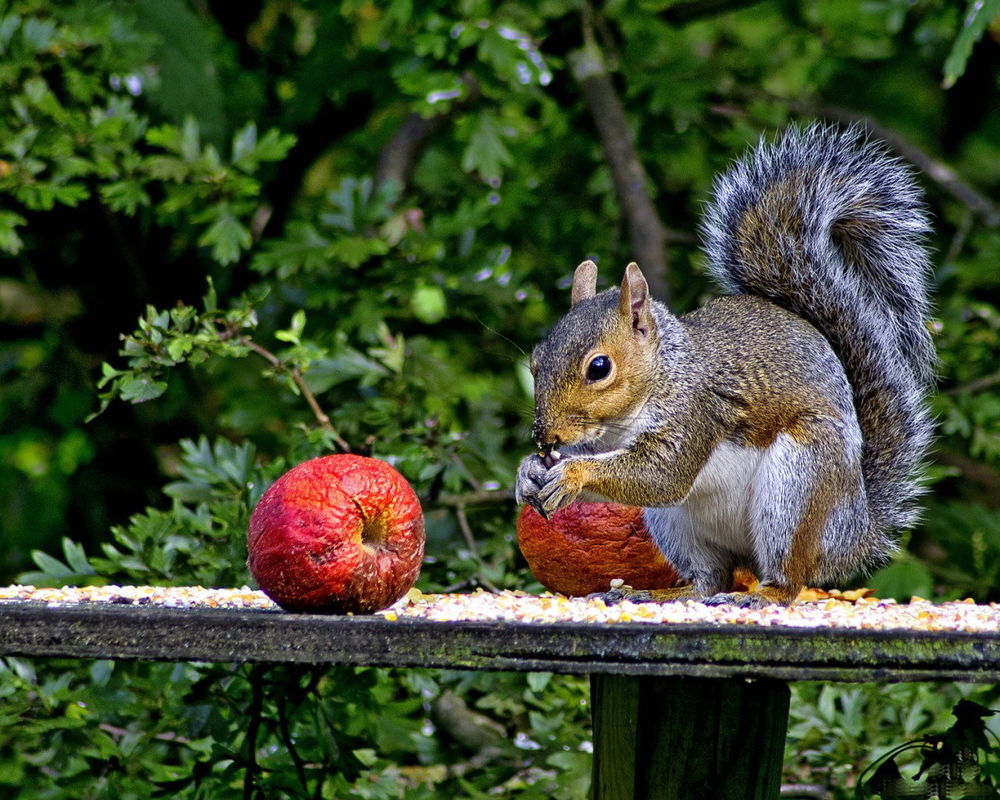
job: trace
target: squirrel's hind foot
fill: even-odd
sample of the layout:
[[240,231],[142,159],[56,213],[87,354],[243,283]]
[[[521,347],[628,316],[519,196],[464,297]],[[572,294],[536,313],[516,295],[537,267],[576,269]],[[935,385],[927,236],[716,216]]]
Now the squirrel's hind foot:
[[606,592],[595,593],[588,595],[588,599],[601,599],[607,606],[616,605],[625,600],[637,603],[660,603],[700,599],[690,586],[677,587],[668,589],[658,589],[648,590],[634,589],[628,586],[614,588]]
[[616,605],[626,600],[636,603],[662,603],[689,600],[697,601],[709,606],[731,605],[743,608],[763,608],[770,605],[790,605],[799,594],[799,589],[792,587],[785,587],[763,584],[751,591],[735,591],[723,592],[707,595],[701,593],[690,585],[664,589],[643,590],[625,586],[613,588],[608,591],[588,595],[587,599],[599,599],[609,606]]
[[792,603],[798,595],[798,591],[783,587],[763,585],[752,591],[738,591],[717,593],[700,599],[703,604],[712,606],[725,605],[732,605],[743,608],[763,608],[770,605],[782,605],[786,606]]

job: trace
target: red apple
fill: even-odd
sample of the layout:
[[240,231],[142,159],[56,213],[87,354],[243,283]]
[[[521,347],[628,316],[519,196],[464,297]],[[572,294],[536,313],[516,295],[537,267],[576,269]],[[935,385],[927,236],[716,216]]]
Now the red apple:
[[286,472],[263,495],[250,518],[248,540],[248,568],[263,592],[288,611],[368,613],[389,606],[405,594],[416,581],[424,554],[424,521],[419,499],[407,482],[393,467],[381,460],[343,453],[311,459]]
[[671,564],[666,561],[651,539],[643,521],[642,509],[609,503],[577,502],[556,512],[548,521],[527,505],[523,508],[517,520],[517,533],[519,546],[535,577],[550,591],[575,596],[607,591],[612,579],[620,578],[635,589],[658,589],[674,587],[679,577]]

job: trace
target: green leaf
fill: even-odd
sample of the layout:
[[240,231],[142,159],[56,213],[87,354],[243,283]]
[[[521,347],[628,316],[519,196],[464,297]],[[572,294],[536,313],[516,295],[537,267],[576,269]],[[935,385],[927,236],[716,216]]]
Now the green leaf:
[[329,244],[327,251],[329,258],[339,261],[352,268],[357,268],[373,257],[386,254],[390,249],[388,243],[381,238],[358,236],[346,236],[337,239]]
[[234,216],[230,213],[223,211],[219,215],[215,222],[203,233],[199,240],[199,244],[206,246],[211,246],[212,258],[220,264],[225,265],[238,261],[243,250],[249,249],[252,243],[252,236],[249,230]]
[[184,160],[190,163],[196,160],[201,155],[200,132],[200,127],[198,121],[192,116],[187,116],[183,123],[178,142],[178,151]]
[[34,550],[31,554],[32,559],[35,563],[46,576],[50,578],[66,578],[74,575],[74,571],[65,564],[57,559],[39,550]]
[[146,161],[146,169],[151,177],[161,180],[179,183],[185,180],[190,175],[190,166],[181,159],[174,156],[151,156]]
[[180,362],[187,354],[191,352],[194,343],[190,336],[176,336],[167,343],[167,351],[171,358],[176,362]]
[[67,537],[63,537],[62,542],[62,548],[64,556],[68,565],[76,574],[83,575],[94,574],[94,570],[87,558],[83,547],[79,544],[74,542]]
[[467,172],[478,172],[484,180],[497,179],[501,177],[504,165],[512,163],[512,157],[502,140],[500,128],[492,114],[488,112],[481,112],[478,116],[478,121],[462,157],[462,168]]
[[0,250],[10,255],[15,255],[23,248],[23,242],[17,232],[17,228],[26,224],[27,220],[19,214],[8,211],[0,211]]
[[23,94],[30,100],[32,104],[36,106],[40,105],[44,98],[51,94],[47,84],[43,78],[35,76],[26,80],[23,86]]
[[163,125],[151,128],[146,132],[145,137],[147,144],[159,147],[171,152],[177,152],[180,148],[180,132],[176,125],[170,124]]
[[81,202],[89,198],[90,193],[86,186],[76,183],[68,183],[54,187],[53,194],[53,198],[60,203],[71,207],[75,207]]
[[140,181],[132,179],[110,182],[100,187],[101,197],[108,205],[111,210],[123,212],[132,216],[140,206],[149,206],[150,198]]
[[289,328],[284,330],[275,331],[275,338],[281,341],[298,345],[301,341],[301,336],[305,326],[306,320],[305,310],[299,309],[293,315]]
[[281,161],[296,143],[296,137],[291,134],[283,134],[277,129],[272,128],[267,131],[263,137],[259,138],[253,152],[256,161],[267,162]]
[[214,495],[213,489],[209,484],[189,481],[175,481],[165,485],[162,490],[166,495],[182,502],[190,504],[206,503],[212,500]]
[[56,27],[51,21],[30,17],[23,23],[22,36],[25,45],[36,52],[47,51],[52,45],[55,37]]
[[276,270],[278,278],[285,279],[301,271],[312,271],[321,270],[328,266],[330,257],[328,251],[330,241],[322,236],[313,225],[298,220],[289,224],[287,232],[283,239],[270,241],[265,244],[263,250],[258,251],[253,258],[253,268],[265,275]]
[[361,386],[369,386],[388,375],[389,371],[381,364],[352,348],[347,347],[340,351],[333,357],[320,359],[312,363],[303,377],[312,392],[320,393],[344,382],[357,380]]
[[167,382],[157,381],[146,375],[133,376],[129,375],[121,379],[119,393],[122,399],[128,402],[137,403],[145,402],[161,396],[167,388]]
[[249,122],[234,135],[232,146],[232,159],[233,163],[238,163],[252,155],[257,146],[257,130],[256,126],[253,122]]
[[867,585],[875,591],[876,596],[897,599],[904,602],[914,595],[929,598],[933,592],[934,581],[931,571],[925,564],[910,557],[901,557],[888,566],[876,572],[866,581]]
[[375,347],[369,348],[369,354],[378,360],[396,374],[401,374],[405,362],[406,354],[405,343],[402,334],[392,334],[384,321],[378,323],[379,337],[384,342],[384,347]]
[[592,757],[589,753],[563,750],[555,752],[546,759],[546,763],[561,770],[559,784],[553,795],[553,800],[569,800],[588,796],[591,779]]
[[20,26],[22,21],[21,17],[17,15],[11,15],[0,18],[0,55],[5,53],[9,45],[14,34]]
[[291,135],[286,135],[275,129],[268,130],[262,137],[258,137],[256,124],[250,122],[234,135],[232,149],[232,164],[247,172],[251,172],[257,168],[260,162],[278,161],[284,158],[295,142],[295,137]]
[[447,314],[447,303],[444,292],[438,286],[420,286],[415,289],[411,298],[411,304],[415,317],[426,324],[434,324],[442,320]]
[[951,50],[944,63],[944,88],[950,88],[964,72],[969,57],[975,44],[981,38],[989,23],[1000,14],[1000,0],[969,0],[967,11],[963,19],[962,27],[952,46]]

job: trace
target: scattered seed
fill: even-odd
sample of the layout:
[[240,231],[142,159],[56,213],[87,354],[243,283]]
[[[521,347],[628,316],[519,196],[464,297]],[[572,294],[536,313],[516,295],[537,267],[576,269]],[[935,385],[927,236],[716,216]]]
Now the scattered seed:
[[[574,622],[668,624],[672,623],[729,624],[822,628],[939,631],[996,632],[1000,627],[1000,604],[978,605],[967,600],[935,604],[917,597],[907,604],[871,597],[867,590],[831,591],[806,590],[799,601],[788,607],[772,606],[761,609],[745,609],[732,606],[708,606],[692,601],[657,604],[636,604],[626,600],[608,607],[600,599],[572,598],[556,594],[530,595],[521,591],[486,592],[479,590],[466,594],[427,594],[412,592],[392,606],[377,614],[388,621],[416,618],[442,622],[459,621],[498,621],[526,623]],[[275,611],[279,608],[261,592],[248,587],[232,588],[121,586],[43,588],[17,585],[0,587],[0,609],[5,601],[33,601],[55,606],[91,604],[112,604],[180,608],[212,608]]]

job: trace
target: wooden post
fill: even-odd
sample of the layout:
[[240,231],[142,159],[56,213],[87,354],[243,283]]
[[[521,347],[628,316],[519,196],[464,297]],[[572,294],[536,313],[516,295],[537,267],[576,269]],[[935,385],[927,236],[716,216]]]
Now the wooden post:
[[717,800],[774,800],[778,798],[788,715],[789,689],[782,681],[680,677],[657,677],[592,674],[591,692],[594,739],[593,800],[695,800],[702,797]]

